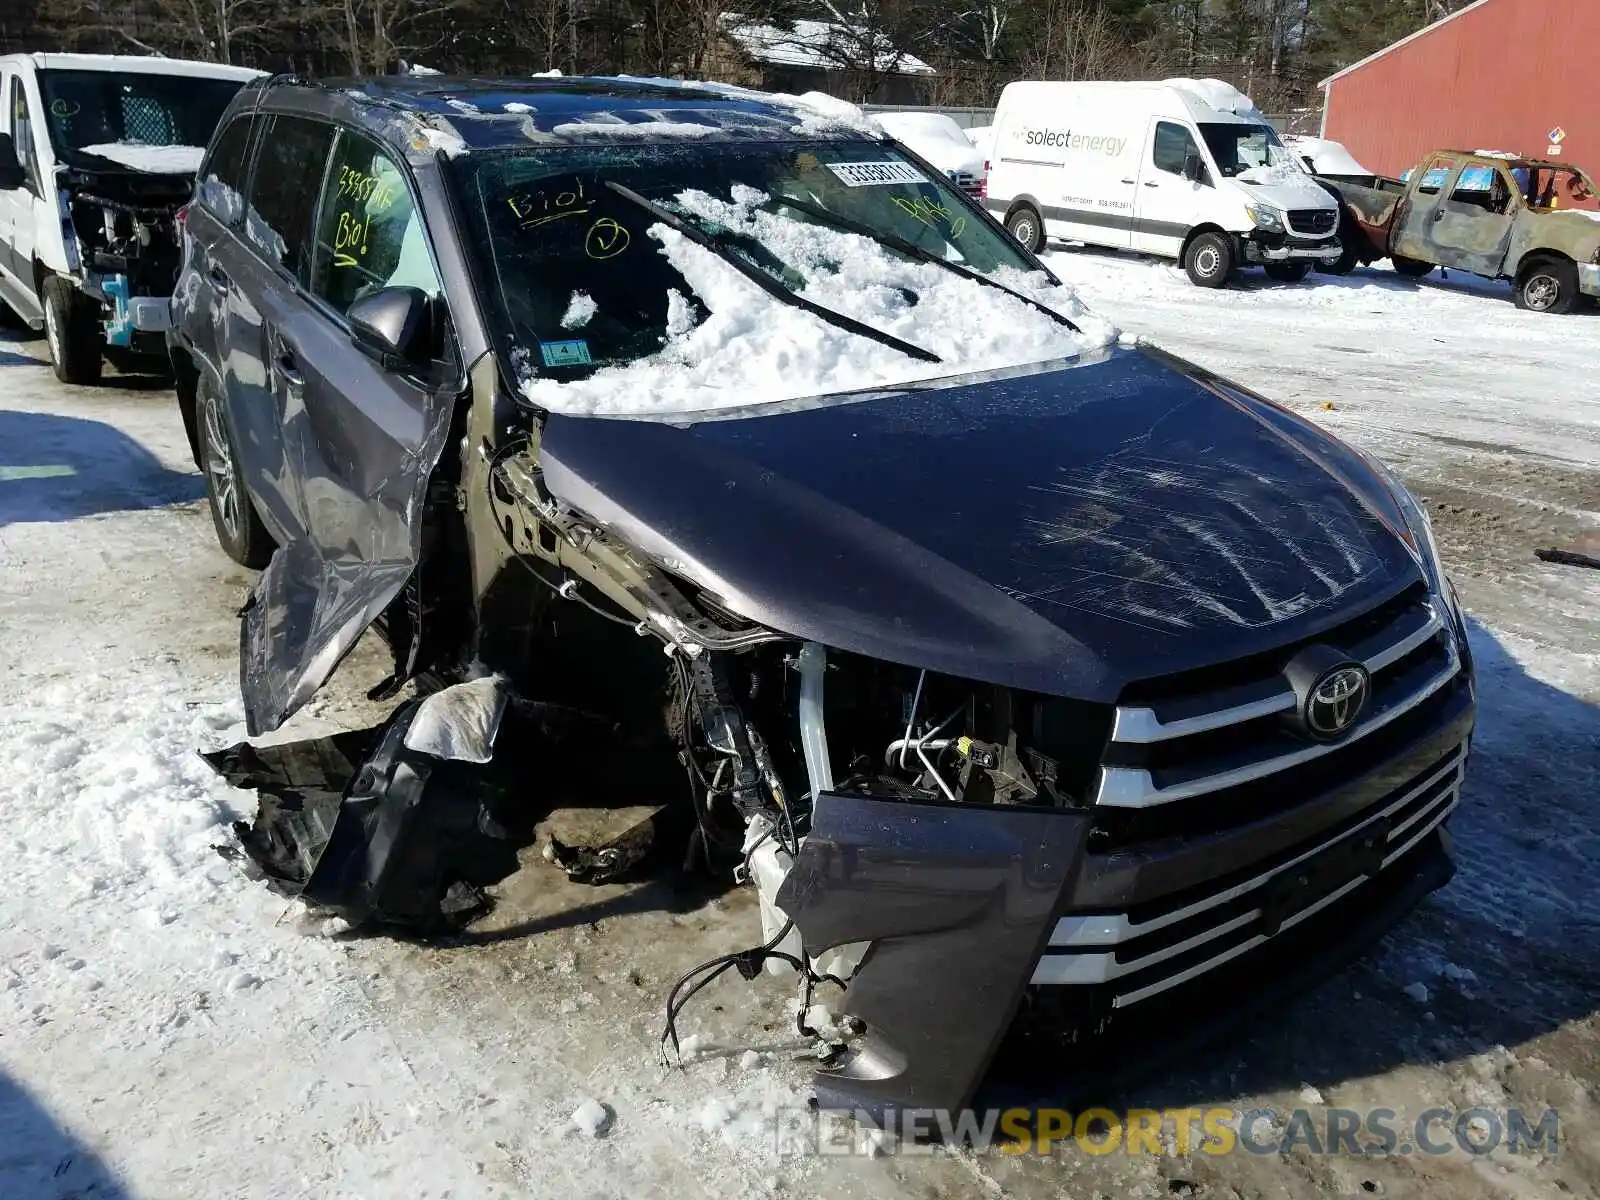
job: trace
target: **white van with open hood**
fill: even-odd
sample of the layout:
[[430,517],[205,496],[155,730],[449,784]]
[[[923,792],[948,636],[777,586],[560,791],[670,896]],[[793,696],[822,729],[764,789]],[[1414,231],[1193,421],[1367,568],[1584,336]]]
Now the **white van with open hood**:
[[997,114],[986,204],[1021,242],[1037,252],[1049,236],[1167,256],[1180,260],[1196,285],[1224,286],[1237,266],[1263,265],[1274,279],[1302,279],[1313,265],[1338,259],[1338,210],[1330,195],[1303,170],[1247,96],[1221,81],[1176,79],[1163,82],[1013,82],[1004,89]]

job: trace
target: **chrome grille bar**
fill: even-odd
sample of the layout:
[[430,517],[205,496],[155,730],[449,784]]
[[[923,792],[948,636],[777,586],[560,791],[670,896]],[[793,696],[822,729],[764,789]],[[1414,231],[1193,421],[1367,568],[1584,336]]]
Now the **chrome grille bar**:
[[[1260,920],[1262,909],[1254,908],[1200,932],[1189,938],[1136,959],[1118,962],[1114,951],[1082,953],[1047,953],[1036,966],[1030,982],[1037,985],[1099,985],[1148,968]],[[1188,967],[1114,998],[1114,1005],[1122,1008],[1198,976],[1268,941],[1274,934],[1258,934]],[[1386,868],[1413,848],[1447,818],[1459,802],[1460,774],[1449,787],[1401,828],[1389,831],[1388,842],[1393,843],[1406,829],[1420,822],[1416,832],[1385,855],[1381,868]],[[1367,880],[1363,874],[1284,920],[1277,932],[1290,928],[1332,904]],[[1330,841],[1329,845],[1351,835],[1346,833]],[[1255,887],[1266,879],[1252,882]]]
[[[1295,706],[1295,694],[1286,688],[1267,697],[1183,718],[1164,721],[1155,709],[1147,707],[1118,707],[1115,714],[1111,738],[1118,743],[1147,744],[1209,731],[1290,710]],[[1352,655],[1375,674],[1419,648],[1443,628],[1443,622],[1431,605],[1423,605],[1427,617],[1420,626],[1403,634],[1398,640],[1387,641],[1375,648],[1364,642]]]
[[1310,744],[1288,752],[1163,787],[1158,786],[1148,768],[1102,766],[1095,801],[1098,805],[1123,808],[1145,808],[1204,794],[1249,782],[1330,754],[1379,729],[1410,711],[1448,684],[1460,670],[1460,658],[1453,639],[1445,639],[1447,663],[1417,689],[1361,721],[1352,731],[1336,742]]
[[[1267,883],[1279,874],[1320,853],[1329,846],[1400,810],[1449,774],[1456,775],[1453,786],[1459,787],[1466,757],[1466,746],[1464,742],[1446,762],[1390,803],[1368,815],[1355,826],[1321,842],[1293,858],[1250,879],[1143,922],[1135,923],[1124,913],[1062,917],[1057,923],[1050,940],[1051,947],[1103,947],[1148,934],[1241,896]],[[1389,835],[1391,839],[1419,817],[1414,815]]]

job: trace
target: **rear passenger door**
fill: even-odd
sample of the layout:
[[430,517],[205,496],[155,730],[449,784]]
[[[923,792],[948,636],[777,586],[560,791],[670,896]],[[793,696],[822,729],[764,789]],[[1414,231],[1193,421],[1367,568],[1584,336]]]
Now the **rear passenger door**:
[[309,275],[312,219],[335,136],[334,126],[302,116],[277,113],[259,115],[246,193],[238,213],[236,235],[219,243],[204,278],[226,320],[220,335],[222,378],[237,451],[247,484],[267,525],[281,542],[305,535],[306,501],[287,433],[296,397],[283,383],[280,364],[283,330],[311,319],[314,311],[302,292]]

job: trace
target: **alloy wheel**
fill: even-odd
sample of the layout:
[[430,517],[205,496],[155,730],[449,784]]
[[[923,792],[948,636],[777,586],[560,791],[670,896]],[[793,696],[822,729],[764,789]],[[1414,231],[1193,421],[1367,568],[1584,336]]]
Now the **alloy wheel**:
[[206,449],[206,472],[210,480],[219,516],[230,537],[236,539],[240,536],[240,498],[235,476],[230,444],[223,423],[219,405],[211,396],[202,396],[204,433]]

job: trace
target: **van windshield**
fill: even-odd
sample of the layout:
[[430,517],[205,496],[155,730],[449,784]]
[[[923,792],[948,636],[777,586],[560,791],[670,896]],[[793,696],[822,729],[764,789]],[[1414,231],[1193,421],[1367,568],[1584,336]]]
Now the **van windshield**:
[[646,207],[656,205],[715,244],[717,251],[762,274],[774,288],[797,295],[844,268],[835,251],[856,236],[983,275],[1006,267],[1025,273],[1036,268],[1000,226],[973,212],[946,180],[924,171],[890,146],[871,142],[744,144],[721,142],[689,145],[612,145],[476,155],[461,161],[473,196],[470,236],[492,266],[497,292],[516,344],[539,355],[533,370],[571,379],[650,356],[706,318],[702,280],[687,280],[651,233],[661,222]]
[[1226,177],[1233,177],[1257,167],[1288,167],[1299,169],[1293,157],[1270,126],[1238,123],[1200,123],[1199,128],[1221,174]]
[[[200,157],[227,106],[242,86],[241,81],[133,72],[46,69],[38,73],[52,143],[60,160],[74,166],[103,169],[107,161],[137,169],[184,172],[198,170]],[[165,147],[181,153],[161,155],[152,152]]]

